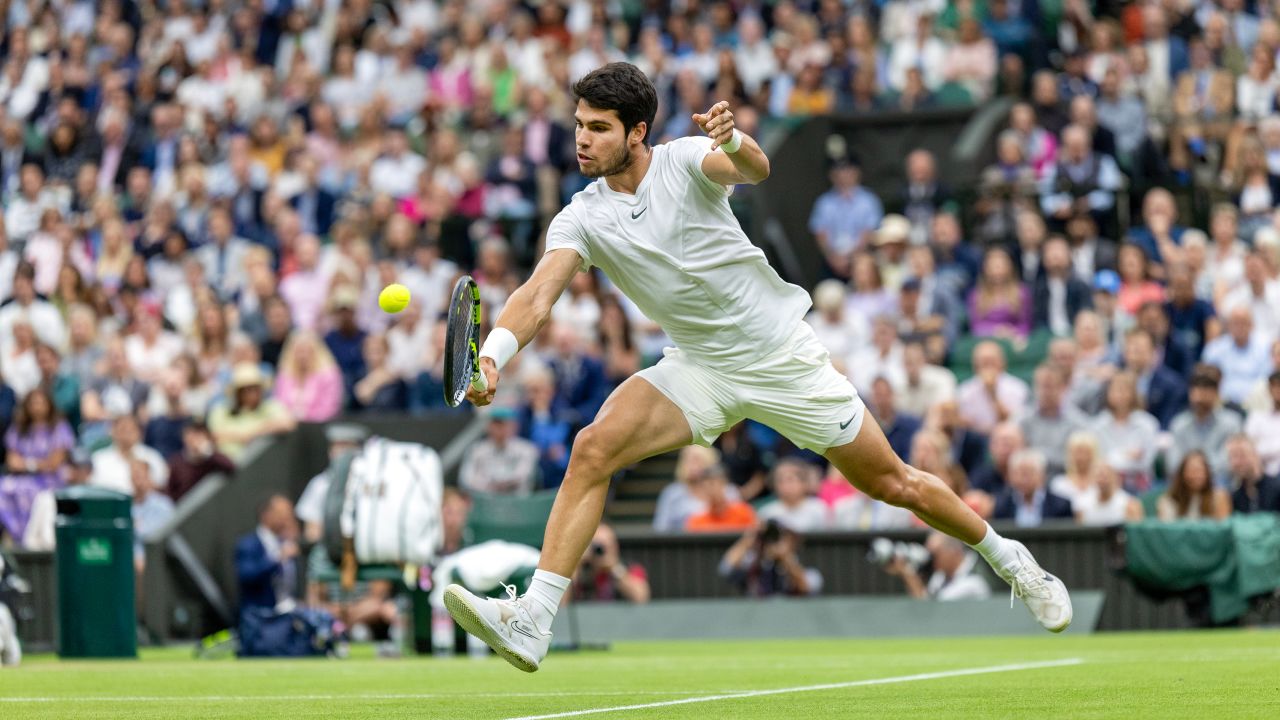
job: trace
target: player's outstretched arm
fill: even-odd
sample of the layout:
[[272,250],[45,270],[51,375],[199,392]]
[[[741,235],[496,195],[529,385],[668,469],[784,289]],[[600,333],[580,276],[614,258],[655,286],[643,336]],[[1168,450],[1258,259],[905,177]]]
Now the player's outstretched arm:
[[732,112],[727,101],[719,101],[705,113],[693,114],[692,119],[712,140],[713,152],[704,157],[701,170],[713,181],[722,185],[757,184],[767,178],[771,172],[768,158],[753,138],[737,130]]
[[479,366],[488,381],[488,389],[479,393],[473,388],[468,390],[467,399],[479,406],[489,405],[496,391],[500,369],[516,352],[531,341],[550,317],[552,307],[568,286],[583,261],[577,253],[567,249],[555,249],[547,252],[538,263],[531,277],[510,296],[480,352]]

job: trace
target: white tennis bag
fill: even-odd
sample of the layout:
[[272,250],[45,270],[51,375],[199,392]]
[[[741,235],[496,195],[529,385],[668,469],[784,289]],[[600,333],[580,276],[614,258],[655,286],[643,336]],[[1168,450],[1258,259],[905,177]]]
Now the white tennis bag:
[[375,437],[368,440],[351,462],[340,519],[341,534],[353,540],[356,559],[360,564],[403,563],[418,565],[432,564],[443,539],[441,518],[443,474],[440,458],[433,449],[419,444],[390,441],[384,438]]

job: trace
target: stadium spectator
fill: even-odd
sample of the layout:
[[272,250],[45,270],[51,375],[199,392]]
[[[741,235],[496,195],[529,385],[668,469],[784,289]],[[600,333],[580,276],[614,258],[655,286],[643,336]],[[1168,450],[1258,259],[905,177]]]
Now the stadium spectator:
[[1124,367],[1136,377],[1141,405],[1158,420],[1162,428],[1168,428],[1174,417],[1186,406],[1187,400],[1186,384],[1179,375],[1160,362],[1152,336],[1142,328],[1134,328],[1125,333],[1123,351]]
[[156,487],[152,466],[147,461],[134,458],[129,463],[132,502],[131,511],[134,532],[133,559],[135,568],[141,587],[141,579],[145,571],[145,556],[143,544],[154,537],[161,528],[173,517],[174,511],[173,501]]
[[1250,311],[1254,326],[1267,341],[1275,339],[1280,327],[1280,279],[1275,279],[1265,254],[1261,249],[1256,249],[1246,255],[1243,261],[1242,278],[1229,280],[1216,273],[1212,276],[1222,281],[1219,285],[1222,289],[1221,294],[1214,295],[1221,298],[1218,306],[1225,316],[1237,308],[1246,308]]
[[[897,295],[887,287],[885,276],[875,255],[868,251],[860,251],[853,254],[851,291],[846,299],[846,310],[855,314],[874,319],[881,316],[897,314]],[[872,240],[878,235],[873,233]]]
[[1099,451],[1097,438],[1088,430],[1078,430],[1070,435],[1066,441],[1065,464],[1063,473],[1052,479],[1048,487],[1050,491],[1074,503],[1076,498],[1093,487],[1094,476],[1102,462]]
[[1088,419],[1076,408],[1066,401],[1065,393],[1067,389],[1064,375],[1058,368],[1046,363],[1037,368],[1034,375],[1034,397],[1033,404],[1019,421],[1020,428],[1028,446],[1040,449],[1045,455],[1049,473],[1055,475],[1063,471],[1066,461],[1067,441],[1070,436],[1087,425]]
[[1094,420],[1093,431],[1098,438],[1100,454],[1112,468],[1121,473],[1124,487],[1137,492],[1145,491],[1151,484],[1157,450],[1152,440],[1159,433],[1159,422],[1142,408],[1142,401],[1138,393],[1137,376],[1127,370],[1115,374],[1108,383],[1105,398],[1105,410]]
[[606,389],[603,366],[600,360],[587,354],[583,348],[583,342],[569,325],[555,324],[551,330],[553,353],[548,361],[555,377],[556,401],[561,404],[575,428],[582,428],[592,421],[604,402]]
[[327,496],[332,480],[331,473],[334,463],[344,455],[359,450],[369,435],[369,431],[359,425],[343,423],[333,423],[325,427],[325,437],[328,444],[328,466],[308,482],[295,507],[295,515],[303,524],[303,537],[308,544],[315,544],[321,542],[324,526],[324,508]]
[[132,464],[135,460],[146,463],[150,470],[146,478],[149,484],[161,489],[167,486],[168,468],[162,456],[155,450],[141,443],[141,432],[137,418],[127,412],[111,421],[110,444],[92,453],[91,459],[93,468],[90,480],[91,485],[131,495],[133,491],[132,479],[133,475]]
[[805,567],[797,554],[801,544],[800,534],[775,521],[764,521],[758,525],[752,520],[741,538],[731,546],[720,561],[719,574],[749,597],[796,596],[811,596],[820,594],[823,582],[822,574],[815,568]]
[[927,245],[917,245],[908,250],[908,274],[903,286],[903,291],[913,290],[918,294],[913,314],[907,307],[903,307],[904,320],[910,323],[909,328],[911,334],[922,336],[935,350],[934,355],[942,355],[935,348],[953,343],[964,326],[964,307],[957,289],[938,274],[933,250]]
[[951,191],[939,178],[936,159],[930,151],[917,148],[907,155],[905,165],[906,184],[902,194],[901,204],[903,209],[902,214],[910,223],[912,245],[920,245],[926,242],[929,229],[932,225],[934,215],[946,205],[952,202]]
[[1010,255],[1002,248],[992,248],[987,250],[983,260],[982,271],[967,299],[970,331],[972,335],[1024,338],[1030,333],[1033,314],[1033,305],[1030,290],[1017,278]]
[[290,416],[301,422],[321,422],[333,418],[341,408],[343,400],[342,374],[329,348],[312,331],[298,330],[291,333],[280,354],[274,398],[286,408]]
[[1226,445],[1228,439],[1240,433],[1242,429],[1240,414],[1222,407],[1220,403],[1219,386],[1221,375],[1217,368],[1209,365],[1198,365],[1191,375],[1189,395],[1189,408],[1175,417],[1169,427],[1171,441],[1165,457],[1165,467],[1174,468],[1179,466],[1184,455],[1195,450],[1206,454],[1214,477],[1222,477],[1227,468]]
[[353,398],[355,384],[367,371],[363,352],[364,342],[368,333],[357,324],[356,309],[359,300],[357,292],[349,286],[342,286],[333,291],[331,305],[332,317],[331,328],[323,337],[324,343],[331,354],[342,376],[342,387],[346,398]]
[[187,380],[186,369],[180,366],[174,366],[163,369],[148,401],[150,417],[145,426],[143,439],[146,445],[154,448],[166,458],[180,451],[183,445],[182,431],[193,419],[186,406]]
[[89,448],[106,437],[113,417],[134,412],[144,406],[149,390],[147,385],[133,376],[129,370],[123,344],[118,338],[107,342],[102,360],[104,368],[101,372],[91,372],[86,391],[81,399],[81,413],[80,444]]
[[900,457],[906,457],[909,453],[912,439],[921,427],[921,418],[901,413],[897,409],[895,393],[892,383],[886,377],[880,377],[873,381],[869,408],[884,432],[891,446]]
[[1098,153],[1091,148],[1092,138],[1088,130],[1078,125],[1070,125],[1062,130],[1062,145],[1056,164],[1047,166],[1047,171],[1041,181],[1041,208],[1047,217],[1062,225],[1077,212],[1089,212],[1101,227],[1107,227],[1110,221],[1109,214],[1115,207],[1115,193],[1121,189],[1123,178],[1115,161],[1111,156]]
[[408,387],[404,382],[388,365],[389,348],[387,337],[381,334],[371,334],[366,337],[364,343],[364,362],[367,370],[363,377],[354,384],[353,395],[355,408],[364,412],[376,412],[393,413],[406,411],[408,407]]
[[[1091,487],[1070,501],[1077,523],[1086,526],[1113,526],[1142,519],[1144,514],[1141,502],[1122,487],[1121,482],[1122,473],[1104,458],[1102,462],[1098,463],[1093,474]],[[1124,464],[1122,458],[1120,464]]]
[[931,364],[927,360],[924,344],[918,341],[909,341],[903,344],[902,358],[903,370],[902,384],[895,389],[895,406],[898,411],[919,418],[924,418],[935,404],[954,400],[957,385],[955,375],[947,368]]
[[37,388],[26,395],[4,437],[6,473],[0,477],[0,526],[16,544],[23,543],[34,498],[43,491],[60,489],[64,481],[64,469],[68,453],[74,446],[75,440],[69,425],[54,406],[51,398],[44,390]]
[[1069,336],[1073,331],[1072,322],[1079,312],[1092,307],[1092,294],[1088,285],[1074,275],[1069,246],[1063,236],[1052,236],[1046,240],[1042,252],[1042,272],[1035,281],[1033,297],[1033,315],[1032,326],[1036,328],[1048,328],[1056,337]]
[[1269,475],[1280,476],[1280,371],[1275,371],[1269,376],[1267,384],[1270,402],[1268,407],[1253,408],[1249,411],[1244,426],[1244,433],[1253,440],[1264,467],[1264,472]]
[[646,572],[643,566],[637,563],[624,563],[621,558],[619,544],[615,531],[607,523],[601,523],[581,561],[574,588],[573,598],[577,600],[610,601],[623,601],[636,604],[647,603],[650,597],[650,589]]
[[469,449],[459,471],[459,487],[470,494],[506,495],[529,495],[537,485],[539,452],[537,446],[516,434],[517,411],[512,408],[501,406],[492,408],[488,418],[486,438],[479,441]]
[[736,492],[732,492],[723,465],[715,464],[703,471],[694,482],[693,492],[705,502],[705,509],[690,516],[686,522],[685,529],[692,532],[732,532],[746,530],[756,525],[756,514],[750,505],[736,498]]
[[819,197],[814,206],[809,221],[809,230],[815,237],[826,261],[828,271],[836,277],[848,279],[853,271],[851,262],[854,252],[862,248],[878,225],[884,213],[880,200],[870,191],[860,185],[861,169],[857,161],[851,156],[843,153],[832,160],[830,174],[832,188]]
[[1222,374],[1221,392],[1225,401],[1239,406],[1243,404],[1254,385],[1269,374],[1269,340],[1255,328],[1252,314],[1248,307],[1238,306],[1229,311],[1225,320],[1226,332],[1206,344],[1202,358],[1203,362],[1218,368]]
[[992,429],[988,446],[989,452],[983,462],[972,470],[970,481],[974,488],[993,495],[998,495],[1006,489],[1010,468],[1009,464],[1014,454],[1026,448],[1025,439],[1019,426],[1010,420],[997,425]]
[[942,533],[935,531],[930,533],[925,543],[930,559],[929,565],[934,570],[926,583],[918,574],[918,569],[912,565],[902,555],[896,555],[883,567],[887,573],[897,576],[902,580],[908,595],[915,599],[928,599],[940,601],[971,600],[982,600],[991,596],[990,585],[977,569],[978,556],[961,542]]
[[719,450],[697,445],[690,445],[680,450],[677,457],[673,481],[662,490],[657,501],[653,523],[653,529],[662,532],[676,532],[684,529],[689,518],[704,511],[706,507],[705,500],[697,494],[694,485],[703,473],[720,461]]
[[997,424],[1014,418],[1021,409],[1026,406],[1029,390],[1026,383],[1006,371],[1007,363],[1004,350],[1001,345],[993,341],[982,341],[974,347],[972,355],[973,377],[960,384],[957,389],[956,398],[962,418],[970,428],[982,433],[990,433]]
[[[859,268],[855,263],[854,279],[860,290],[869,287],[874,287],[890,297],[885,300],[886,305],[892,307],[897,305],[896,298],[907,275],[906,258],[907,244],[912,232],[911,223],[903,216],[895,213],[884,216],[872,237],[873,248],[870,257],[878,274],[878,287],[869,285],[858,278]],[[866,262],[860,253],[855,262]]]
[[1071,501],[1046,490],[1046,464],[1043,454],[1037,450],[1028,448],[1016,452],[1010,457],[1008,486],[997,498],[993,514],[994,519],[1012,521],[1019,527],[1038,527],[1046,521],[1073,518]]
[[1214,484],[1214,474],[1204,451],[1194,450],[1184,455],[1172,476],[1167,490],[1158,497],[1156,507],[1158,520],[1166,521],[1212,519],[1219,520],[1224,519],[1232,512],[1232,500],[1227,491]]
[[1231,490],[1233,512],[1244,514],[1259,512],[1280,512],[1280,479],[1264,474],[1260,459],[1252,442],[1247,436],[1239,435],[1230,439],[1227,446],[1229,472],[1226,487]]
[[176,503],[204,479],[213,474],[220,473],[230,476],[235,472],[235,465],[227,456],[219,451],[209,430],[201,419],[183,424],[181,432],[181,445],[178,451],[168,456],[169,480],[166,491],[170,498]]
[[871,342],[868,346],[858,347],[845,363],[851,382],[860,393],[869,393],[876,378],[885,377],[894,385],[903,385],[903,346],[899,339],[894,318],[889,314],[873,315]]
[[266,397],[266,379],[258,366],[251,363],[243,363],[234,367],[230,378],[227,401],[214,407],[208,417],[208,426],[219,449],[234,461],[239,462],[248,444],[258,438],[291,431],[297,424],[282,402]]
[[1188,380],[1197,357],[1192,355],[1183,345],[1174,342],[1169,318],[1165,306],[1154,302],[1147,302],[1140,307],[1137,317],[1136,327],[1146,332],[1152,339],[1158,362],[1183,380]]
[[839,369],[844,369],[845,360],[857,349],[865,345],[870,335],[869,322],[864,314],[846,311],[846,292],[844,283],[832,278],[819,282],[813,292],[813,310],[806,319],[819,341],[827,350]]
[[555,377],[549,368],[535,367],[525,372],[522,383],[525,400],[520,410],[520,434],[538,447],[540,481],[543,488],[557,488],[561,484],[568,466],[573,426],[569,419],[569,413],[556,393]]
[[773,520],[794,531],[804,533],[820,530],[828,526],[828,515],[826,503],[811,494],[810,467],[801,460],[784,458],[775,465],[772,471],[771,488],[775,499],[759,508],[758,517],[763,520]]

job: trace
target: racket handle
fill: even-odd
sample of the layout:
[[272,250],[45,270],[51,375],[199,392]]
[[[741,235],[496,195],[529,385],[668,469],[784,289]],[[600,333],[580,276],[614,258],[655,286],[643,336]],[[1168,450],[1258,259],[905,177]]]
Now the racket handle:
[[471,386],[476,392],[483,393],[488,390],[488,385],[487,378],[483,371],[484,370],[477,370],[473,375]]

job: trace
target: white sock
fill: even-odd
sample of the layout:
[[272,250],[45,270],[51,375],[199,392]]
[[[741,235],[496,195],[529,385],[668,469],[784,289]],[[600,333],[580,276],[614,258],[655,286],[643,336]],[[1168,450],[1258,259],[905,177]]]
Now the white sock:
[[545,570],[537,569],[534,574],[531,584],[524,596],[532,601],[530,609],[534,615],[539,627],[545,631],[549,631],[553,620],[559,608],[563,596],[570,584],[570,579]]
[[998,570],[1009,570],[1011,566],[1017,564],[1018,560],[1016,549],[987,524],[986,534],[980,542],[970,546],[976,551],[994,568]]

